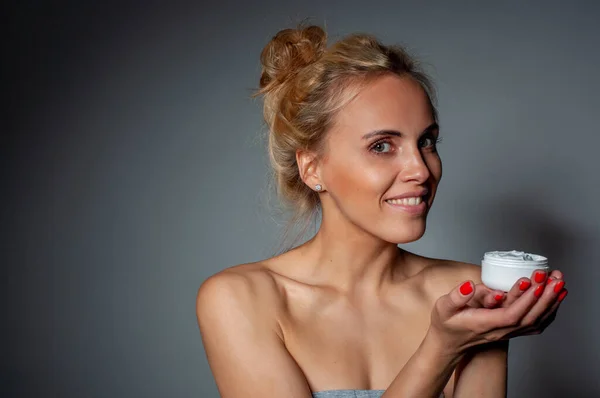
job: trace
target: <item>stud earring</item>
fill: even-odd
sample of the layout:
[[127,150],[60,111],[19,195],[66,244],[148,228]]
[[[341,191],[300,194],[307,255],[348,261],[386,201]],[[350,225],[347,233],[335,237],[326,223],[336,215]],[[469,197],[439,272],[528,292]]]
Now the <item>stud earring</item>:
[[315,189],[318,193],[319,192],[322,190],[322,186],[319,184],[318,183],[315,187]]

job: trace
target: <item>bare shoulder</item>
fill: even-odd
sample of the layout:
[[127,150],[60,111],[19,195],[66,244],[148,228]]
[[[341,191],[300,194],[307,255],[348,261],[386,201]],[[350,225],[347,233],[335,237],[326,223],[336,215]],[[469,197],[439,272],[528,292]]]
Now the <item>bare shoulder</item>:
[[423,257],[422,261],[428,265],[423,270],[423,277],[426,289],[436,296],[448,293],[449,291],[465,281],[469,280],[477,284],[481,283],[481,267],[475,264],[445,259],[427,258]]
[[283,297],[270,270],[261,263],[252,263],[229,268],[209,277],[199,288],[197,298],[197,312],[198,322],[207,358],[221,396],[229,398],[277,396],[296,398],[310,396],[310,391],[305,376],[285,347],[278,320],[278,314],[280,310]]
[[456,284],[467,280],[471,280],[476,283],[481,283],[481,268],[479,265],[451,260],[434,260],[435,267],[433,268],[434,272],[438,272],[451,282],[456,282]]
[[275,315],[281,296],[271,272],[260,262],[239,265],[225,269],[209,277],[203,282],[198,290],[196,305],[198,320],[201,325],[210,322],[215,322],[214,318],[224,314],[232,315],[238,313],[262,322],[275,320]]

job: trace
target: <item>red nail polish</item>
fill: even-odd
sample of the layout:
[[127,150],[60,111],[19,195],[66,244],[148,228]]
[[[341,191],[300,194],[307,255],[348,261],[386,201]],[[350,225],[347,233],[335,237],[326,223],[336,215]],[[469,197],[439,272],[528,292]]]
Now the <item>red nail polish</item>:
[[503,295],[499,294],[495,296],[495,300],[498,301],[500,301],[503,297]]
[[560,302],[567,296],[568,292],[566,289],[559,295],[558,300],[558,302]]
[[521,291],[525,291],[526,290],[530,287],[531,283],[529,281],[525,280],[523,281],[521,281],[520,285],[519,283],[519,288]]
[[559,284],[558,282],[554,288],[554,292],[556,293],[559,293],[562,289],[564,287],[565,283],[564,281],[560,281]]
[[546,282],[547,285],[553,282],[554,279],[551,277],[549,277]]
[[539,285],[534,292],[535,297],[540,298],[544,290],[544,285]]
[[473,290],[473,288],[470,282],[465,282],[460,288],[460,290],[461,294],[465,295],[465,296],[470,294]]
[[534,279],[536,283],[540,283],[544,282],[546,275],[546,273],[542,271],[536,271],[534,278]]

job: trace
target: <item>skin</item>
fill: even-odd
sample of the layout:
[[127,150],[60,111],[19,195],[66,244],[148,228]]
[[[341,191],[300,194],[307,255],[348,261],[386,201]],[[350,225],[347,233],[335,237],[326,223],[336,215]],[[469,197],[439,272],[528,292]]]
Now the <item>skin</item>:
[[[327,136],[324,156],[298,150],[297,159],[303,180],[310,187],[321,184],[322,222],[318,233],[306,243],[282,255],[263,261],[231,267],[207,279],[198,290],[197,316],[207,357],[221,395],[227,398],[277,396],[309,398],[312,391],[339,389],[383,389],[385,397],[437,396],[442,390],[447,397],[504,397],[506,393],[506,370],[508,338],[539,333],[553,321],[559,305],[558,297],[564,288],[554,290],[564,277],[560,271],[553,271],[548,285],[546,273],[536,283],[533,274],[529,289],[519,290],[520,279],[509,293],[492,290],[481,284],[479,266],[452,261],[428,258],[399,249],[396,244],[415,241],[425,233],[427,212],[432,205],[443,168],[435,144],[438,134],[426,95],[419,85],[411,79],[388,75],[372,81],[340,112]],[[412,214],[389,205],[384,199],[426,188],[427,210],[422,214]],[[364,139],[365,134],[380,130],[400,132]],[[461,294],[459,288],[467,280],[475,290],[467,295]],[[541,298],[535,295],[538,286],[542,286]]]

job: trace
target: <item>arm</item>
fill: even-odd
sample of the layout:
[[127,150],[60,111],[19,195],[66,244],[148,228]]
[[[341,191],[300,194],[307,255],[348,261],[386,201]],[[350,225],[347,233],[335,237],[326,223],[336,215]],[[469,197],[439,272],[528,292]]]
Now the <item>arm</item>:
[[[453,371],[460,373],[457,367],[460,362],[464,365],[469,362],[467,356],[481,344],[476,341],[486,340],[491,337],[481,338],[483,330],[492,330],[491,326],[497,323],[501,325],[505,322],[502,318],[506,316],[508,310],[492,314],[489,310],[481,309],[469,309],[466,305],[476,297],[473,281],[469,281],[473,268],[467,267],[466,278],[469,282],[462,282],[437,299],[433,307],[430,327],[421,345],[386,391],[383,397],[400,397],[404,398],[417,397],[438,397],[445,390],[448,398],[453,396],[453,382],[448,383]],[[523,300],[516,306],[510,310],[513,317],[519,316],[528,308],[531,298],[529,302]],[[467,373],[471,373],[470,366]],[[467,375],[466,379],[472,379]],[[475,364],[477,368],[482,369]]]
[[432,333],[428,332],[421,345],[400,372],[383,395],[382,398],[403,397],[401,398],[422,397],[439,397],[462,356],[458,353],[449,352]]
[[508,341],[500,341],[471,348],[459,363],[456,369],[455,377],[454,398],[469,398],[474,397],[497,398],[505,398],[507,393],[507,371]]
[[277,397],[306,398],[311,397],[310,389],[302,372],[284,346],[274,311],[277,301],[276,291],[270,285],[241,274],[230,272],[215,275],[203,283],[199,290],[197,300],[197,317],[204,346],[209,364],[221,396],[225,398]]
[[[457,366],[454,377],[454,387],[452,397],[457,398],[486,397],[484,398],[505,398],[507,393],[507,375],[508,341],[499,341],[470,348],[461,360]],[[481,278],[481,267],[473,265],[466,265],[466,272],[461,277],[473,280],[478,284],[482,283]]]
[[[455,386],[453,398],[473,397],[483,397],[487,398],[506,397],[507,393],[507,377],[508,341],[500,341],[493,343],[485,344],[477,347],[473,347],[458,365],[455,376]],[[523,293],[516,285],[509,292],[502,306],[507,307],[520,297]],[[547,319],[547,324],[538,331],[540,332],[552,322],[551,313],[557,310],[558,302],[554,304],[546,313],[551,319]],[[559,270],[553,270],[549,276],[554,280],[562,281],[563,275]],[[480,283],[478,268],[470,268],[471,277]],[[534,274],[532,274],[532,282],[534,286],[540,284],[534,280]],[[550,285],[550,289],[554,290],[555,285]],[[540,282],[545,285],[546,281]]]

